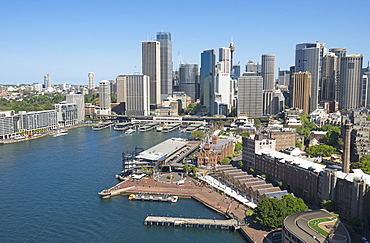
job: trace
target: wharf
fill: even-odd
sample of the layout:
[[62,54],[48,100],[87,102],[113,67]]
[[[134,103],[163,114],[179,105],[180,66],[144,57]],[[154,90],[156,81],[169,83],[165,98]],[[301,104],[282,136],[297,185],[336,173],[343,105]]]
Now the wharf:
[[149,123],[147,124],[146,124],[142,126],[139,127],[139,131],[148,131],[153,129],[158,126],[158,123]]
[[170,202],[174,203],[177,202],[178,198],[178,196],[170,196],[170,195],[166,193],[162,194],[159,193],[155,194],[151,194],[144,192],[143,193],[137,194],[131,194],[129,197],[130,200],[136,200],[151,201],[166,202]]
[[236,230],[240,228],[238,221],[234,219],[220,220],[206,219],[184,218],[169,217],[151,216],[147,216],[145,220],[144,221],[144,225],[151,225],[181,227],[193,227],[202,228],[223,229]]

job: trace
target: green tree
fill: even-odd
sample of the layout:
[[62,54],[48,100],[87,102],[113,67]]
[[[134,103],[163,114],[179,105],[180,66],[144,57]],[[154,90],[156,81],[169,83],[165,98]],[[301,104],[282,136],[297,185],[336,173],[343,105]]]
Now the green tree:
[[237,116],[236,113],[236,107],[231,107],[231,109],[230,113],[226,116],[231,117],[236,117]]
[[193,174],[195,175],[199,170],[195,165],[192,165],[190,169]]
[[206,137],[206,134],[204,132],[200,131],[195,131],[191,132],[191,133],[189,137],[195,139],[202,139]]
[[302,146],[303,146],[301,142],[297,141],[295,143],[297,148],[302,148]]
[[191,171],[191,167],[190,169],[189,165],[186,164],[182,167],[184,171],[189,172]]
[[245,137],[249,137],[250,134],[247,132],[242,132],[241,131],[240,136]]
[[311,157],[328,157],[332,155],[336,150],[334,147],[327,145],[314,145],[312,146],[307,148],[306,151],[307,155],[308,155]]
[[330,212],[334,211],[336,210],[336,206],[334,201],[330,200],[323,200],[321,204],[323,208]]
[[296,130],[299,135],[303,135],[305,138],[306,140],[309,136],[311,131],[316,130],[317,128],[315,124],[309,120],[309,115],[305,114],[301,116],[300,119],[303,125],[303,126],[297,128]]
[[358,168],[362,169],[365,173],[370,174],[370,155],[363,155],[360,159],[360,161],[359,162],[355,162],[351,164],[351,167],[354,169],[358,169]]
[[242,150],[242,143],[238,142],[235,144],[235,148],[234,151],[238,152]]
[[117,103],[117,94],[111,93],[111,103]]
[[269,198],[267,197],[262,200],[255,209],[253,214],[255,222],[260,224],[264,227],[274,229],[282,226],[282,221],[289,215],[300,212],[305,211],[309,208],[307,206],[302,199],[294,197],[295,196],[288,194],[290,195],[284,195],[281,200],[274,198]]
[[197,109],[197,103],[190,103],[187,108],[187,113],[191,115],[195,115],[197,112],[196,113]]
[[261,127],[262,125],[261,121],[258,119],[254,119],[254,125],[257,129]]
[[243,166],[243,161],[241,160],[239,161],[238,162],[238,166],[242,168]]
[[230,164],[230,159],[226,157],[225,158],[221,160],[222,165],[226,165]]

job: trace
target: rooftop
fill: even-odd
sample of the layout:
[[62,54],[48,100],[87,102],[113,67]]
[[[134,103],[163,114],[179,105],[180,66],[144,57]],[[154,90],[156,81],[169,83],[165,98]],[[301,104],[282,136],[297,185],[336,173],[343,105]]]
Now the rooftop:
[[185,146],[188,142],[180,138],[170,138],[165,141],[154,146],[149,149],[142,152],[135,158],[139,158],[154,161],[161,161],[165,159],[167,157],[180,149]]

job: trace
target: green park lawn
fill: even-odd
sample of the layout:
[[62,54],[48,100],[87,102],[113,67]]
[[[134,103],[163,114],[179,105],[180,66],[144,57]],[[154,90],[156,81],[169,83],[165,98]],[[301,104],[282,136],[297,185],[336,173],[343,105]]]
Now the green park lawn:
[[329,221],[333,221],[331,219],[327,218],[321,218],[319,219],[315,219],[308,222],[309,227],[318,232],[325,237],[328,237],[330,234],[323,229],[318,226],[319,224],[320,223]]

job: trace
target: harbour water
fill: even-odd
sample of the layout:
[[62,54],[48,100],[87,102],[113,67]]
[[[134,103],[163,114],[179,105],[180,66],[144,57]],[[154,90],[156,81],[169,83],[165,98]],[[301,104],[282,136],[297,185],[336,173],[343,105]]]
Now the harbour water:
[[131,152],[137,146],[146,149],[170,137],[188,137],[187,133],[181,133],[177,130],[167,133],[159,133],[154,130],[147,132],[138,132],[126,135],[121,131],[115,131],[111,128],[99,131],[94,131],[89,127],[68,130],[68,135],[54,138],[50,136],[36,140],[0,146],[0,242],[154,242],[244,242],[240,234],[225,230],[178,228],[151,226],[143,226],[146,215],[220,219],[224,218],[191,199],[179,199],[177,203],[169,203],[130,201],[126,197],[120,196],[102,200],[96,193],[117,183],[114,175],[121,170],[121,155],[122,151]]

